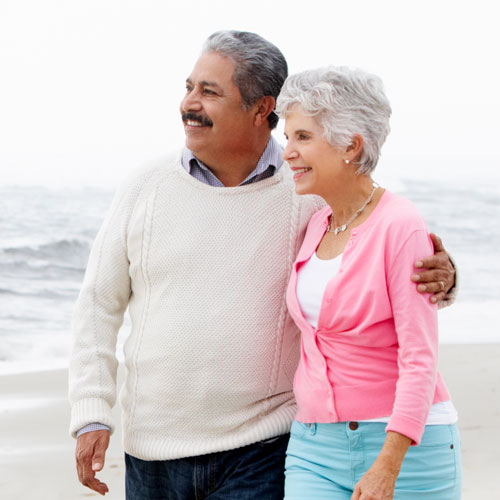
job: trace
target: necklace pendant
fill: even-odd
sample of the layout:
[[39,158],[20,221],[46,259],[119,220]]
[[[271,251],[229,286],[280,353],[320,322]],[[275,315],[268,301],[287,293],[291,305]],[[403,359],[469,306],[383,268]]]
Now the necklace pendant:
[[343,225],[333,229],[333,231],[334,235],[338,235],[339,232],[344,232],[346,230],[347,226],[347,224],[345,224]]

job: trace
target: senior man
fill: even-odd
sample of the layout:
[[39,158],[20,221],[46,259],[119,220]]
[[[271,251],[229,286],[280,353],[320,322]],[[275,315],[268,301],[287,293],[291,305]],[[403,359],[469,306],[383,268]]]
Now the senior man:
[[[281,499],[283,495],[283,468],[289,428],[295,414],[292,381],[298,358],[299,333],[287,314],[284,297],[288,276],[310,215],[320,206],[317,198],[296,196],[289,169],[283,165],[281,148],[270,135],[278,120],[273,110],[288,69],[285,59],[274,45],[253,33],[228,31],[211,34],[186,83],[186,93],[180,108],[186,136],[185,148],[161,163],[136,172],[122,184],[95,242],[73,318],[74,344],[70,370],[71,432],[77,439],[77,468],[81,483],[104,495],[109,489],[94,476],[102,469],[110,435],[114,427],[110,411],[115,402],[117,362],[115,352],[117,334],[128,306],[133,326],[124,348],[127,377],[120,394],[126,466],[126,488],[128,500],[171,499]],[[454,280],[452,267],[439,242],[436,255],[422,260],[422,266],[430,269],[413,278],[434,295],[432,301],[442,301]]]

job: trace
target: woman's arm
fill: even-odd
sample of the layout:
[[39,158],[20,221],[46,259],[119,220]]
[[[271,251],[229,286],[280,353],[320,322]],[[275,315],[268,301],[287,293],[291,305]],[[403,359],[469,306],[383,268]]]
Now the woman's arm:
[[396,480],[398,476],[404,457],[412,441],[410,438],[396,432],[388,431],[385,442],[376,460],[356,485],[351,500],[388,500],[393,498]]
[[404,273],[408,273],[418,255],[428,251],[432,244],[425,229],[416,229],[404,238],[396,233],[395,237],[399,240],[392,245],[386,264],[387,283],[398,344],[398,366],[399,374],[396,386],[395,399],[387,431],[394,431],[411,438],[414,444],[418,444],[424,431],[426,420],[435,395],[437,378],[438,342],[437,306],[430,303],[428,297],[417,292],[415,284],[403,279]]
[[437,371],[438,334],[437,329],[437,308],[429,302],[427,297],[416,292],[416,285],[402,278],[408,271],[417,256],[432,248],[426,230],[418,229],[397,244],[391,246],[386,268],[388,288],[399,346],[398,351],[398,359],[399,375],[392,414],[387,429],[386,440],[377,458],[355,487],[351,500],[387,500],[393,498],[396,481],[405,455],[410,445],[419,443],[433,398]]

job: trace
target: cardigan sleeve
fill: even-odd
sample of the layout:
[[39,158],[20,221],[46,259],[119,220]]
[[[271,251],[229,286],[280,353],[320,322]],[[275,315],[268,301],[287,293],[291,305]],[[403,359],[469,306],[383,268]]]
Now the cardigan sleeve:
[[72,409],[71,413],[70,434],[75,437],[77,431],[89,423],[96,422],[109,426],[112,432],[115,426],[110,412],[116,401],[116,378],[118,363],[115,352],[118,332],[121,327],[131,292],[126,240],[127,224],[135,202],[139,188],[128,180],[118,191],[92,247],[83,284],[74,309],[72,325],[73,343],[69,375],[69,396]]
[[414,262],[432,250],[432,244],[426,229],[417,229],[412,232],[400,247],[394,258],[388,259],[387,274],[388,291],[392,307],[398,343],[398,359],[399,377],[397,382],[394,406],[387,429],[401,433],[412,439],[413,444],[418,444],[422,436],[429,411],[433,400],[437,376],[438,343],[437,306],[429,302],[429,295],[418,293],[415,284],[408,279],[412,272]]

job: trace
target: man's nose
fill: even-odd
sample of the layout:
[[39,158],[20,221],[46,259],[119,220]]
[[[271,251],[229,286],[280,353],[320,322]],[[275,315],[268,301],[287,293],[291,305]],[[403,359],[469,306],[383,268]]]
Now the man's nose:
[[181,107],[182,111],[186,112],[191,111],[198,111],[202,108],[200,99],[199,98],[199,94],[196,90],[192,90],[192,91],[186,94],[181,103]]

